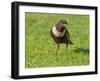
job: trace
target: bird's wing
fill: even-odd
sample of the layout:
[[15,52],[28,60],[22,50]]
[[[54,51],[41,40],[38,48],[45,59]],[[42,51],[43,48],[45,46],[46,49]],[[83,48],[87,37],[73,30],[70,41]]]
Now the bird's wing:
[[65,29],[66,31],[66,37],[68,41],[69,44],[73,44],[71,40],[70,39],[70,35],[67,29]]
[[66,31],[66,36],[69,41],[70,39],[70,35],[67,29],[65,29]]

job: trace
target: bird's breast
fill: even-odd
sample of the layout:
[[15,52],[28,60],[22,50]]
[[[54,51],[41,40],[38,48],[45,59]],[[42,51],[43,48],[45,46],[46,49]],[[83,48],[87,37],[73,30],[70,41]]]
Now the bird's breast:
[[64,36],[66,31],[65,30],[65,29],[61,32],[57,30],[55,26],[52,28],[52,33],[57,37],[63,37]]

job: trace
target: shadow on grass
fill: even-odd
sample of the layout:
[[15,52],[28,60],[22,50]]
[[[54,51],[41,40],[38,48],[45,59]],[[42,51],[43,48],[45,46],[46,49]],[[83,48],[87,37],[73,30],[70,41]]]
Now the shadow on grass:
[[89,49],[87,48],[77,48],[73,50],[77,53],[80,53],[81,52],[85,54],[85,53],[89,53]]

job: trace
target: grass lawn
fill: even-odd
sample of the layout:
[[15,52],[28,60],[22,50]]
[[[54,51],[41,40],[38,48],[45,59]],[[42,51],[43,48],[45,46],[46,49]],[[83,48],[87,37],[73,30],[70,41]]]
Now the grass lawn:
[[[26,35],[25,36],[25,67],[28,68],[32,68],[47,67],[51,67],[68,66],[75,66],[88,65],[90,60],[89,50],[89,16],[87,15],[72,15],[60,14],[56,14],[36,13],[32,13],[26,12],[25,15],[25,27],[26,25],[25,31]],[[50,35],[50,31],[51,29],[59,19],[65,19],[68,21],[68,25],[67,28],[69,31],[71,38],[71,39],[74,44],[70,46],[69,47],[67,53],[66,52],[66,48],[65,44],[61,44],[57,55],[55,54],[57,47],[57,46],[53,40]]]

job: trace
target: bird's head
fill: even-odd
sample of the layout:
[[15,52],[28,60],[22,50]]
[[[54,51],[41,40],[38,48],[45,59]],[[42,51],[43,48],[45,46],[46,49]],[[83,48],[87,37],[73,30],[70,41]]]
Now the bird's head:
[[56,25],[56,29],[61,32],[65,29],[66,24],[68,24],[66,20],[64,19],[62,19],[58,21]]

